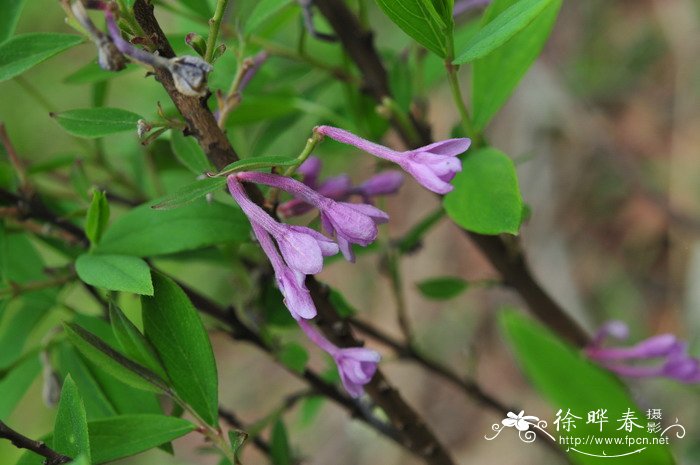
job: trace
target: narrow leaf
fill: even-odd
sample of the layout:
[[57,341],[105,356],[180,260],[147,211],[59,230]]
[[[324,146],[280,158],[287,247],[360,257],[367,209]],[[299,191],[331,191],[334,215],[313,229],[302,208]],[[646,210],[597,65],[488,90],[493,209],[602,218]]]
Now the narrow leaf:
[[439,278],[432,278],[418,283],[417,286],[421,293],[426,297],[436,300],[446,300],[457,296],[468,288],[468,282],[460,278],[454,277],[441,277]]
[[52,113],[51,116],[70,134],[78,137],[89,138],[97,138],[125,131],[136,131],[137,121],[142,118],[140,115],[123,109],[103,107],[78,109],[57,113]]
[[123,382],[139,389],[156,392],[167,391],[167,384],[155,374],[144,367],[130,360],[93,334],[73,323],[65,323],[64,328],[69,340],[85,357],[116,378]]
[[[535,388],[557,409],[563,409],[562,416],[568,411],[582,419],[576,421],[575,428],[559,433],[567,436],[568,446],[561,442],[564,451],[575,441],[580,441],[580,450],[600,455],[596,457],[578,453],[574,456],[578,465],[598,465],[607,461],[600,458],[601,453],[611,456],[627,454],[614,459],[614,464],[629,465],[651,464],[656,465],[674,465],[668,444],[654,444],[654,439],[658,440],[658,435],[649,433],[646,428],[634,429],[630,432],[622,430],[616,422],[629,408],[641,423],[645,417],[636,405],[625,386],[611,374],[590,362],[581,351],[570,346],[540,324],[514,310],[501,313],[500,323],[505,337],[514,351],[518,363]],[[594,449],[584,441],[592,436],[601,436],[599,424],[586,422],[587,412],[602,408],[606,409],[610,423],[605,425],[604,434],[611,441],[605,443],[604,451],[598,447]],[[633,444],[648,444],[642,454],[628,454],[631,450],[625,438],[633,440]],[[526,415],[537,415],[537,412],[527,412]]]
[[5,376],[0,381],[0,413],[0,420],[6,420],[14,410],[17,405],[28,391],[32,383],[40,373],[41,367],[37,357],[31,357],[16,366]]
[[53,446],[56,451],[64,455],[71,457],[76,457],[83,455],[89,459],[90,455],[90,449],[87,420],[85,409],[76,385],[69,374],[64,381],[55,421],[53,437]]
[[431,1],[423,0],[407,0],[403,1],[387,0],[375,0],[379,6],[389,18],[407,34],[431,51],[442,58],[447,56],[447,36],[446,29],[448,27],[435,9]]
[[[10,79],[23,73],[34,66],[57,54],[70,48],[82,42],[82,38],[76,35],[49,33],[30,33],[15,36],[0,44],[0,82]],[[4,10],[2,16],[6,15]]]
[[[553,27],[562,3],[562,0],[553,0],[541,13],[537,18],[515,35],[506,43],[483,58],[477,60],[473,62],[472,99],[474,126],[477,131],[483,130],[491,119],[505,103],[527,71],[539,55]],[[491,21],[512,4],[517,0],[495,0],[484,15],[484,22]]]
[[201,200],[170,210],[154,210],[148,203],[133,209],[115,221],[106,232],[95,252],[135,255],[143,257],[167,254],[196,249],[222,243],[245,242],[250,241],[250,226],[248,220],[239,208],[215,202],[209,203]]
[[478,31],[466,47],[454,61],[455,64],[462,64],[486,56],[505,43],[517,33],[527,26],[548,6],[555,0],[520,0],[504,11]]
[[270,17],[279,11],[285,6],[291,3],[291,0],[260,0],[255,7],[245,22],[244,28],[244,32],[248,34],[255,31],[260,26]]
[[151,370],[164,380],[168,378],[155,350],[150,343],[141,333],[135,325],[131,322],[117,305],[110,301],[109,308],[109,314],[112,327],[115,336],[125,354],[138,363]]
[[140,294],[153,295],[153,289],[149,268],[145,261],[137,257],[124,255],[114,255],[82,254],[76,261],[76,271],[81,280],[88,284],[110,290],[129,292]]
[[228,165],[222,169],[219,175],[223,175],[238,171],[247,171],[264,169],[266,170],[275,167],[288,167],[296,164],[298,160],[289,157],[273,156],[262,156],[260,157],[250,158],[237,161]]
[[153,279],[155,291],[153,297],[142,297],[142,308],[145,334],[158,353],[167,373],[178,396],[192,407],[207,423],[215,426],[218,422],[218,387],[217,370],[211,344],[205,329],[198,313],[182,289],[170,279],[158,273],[154,273]]
[[483,234],[497,234],[504,233],[517,234],[521,223],[522,213],[522,201],[514,165],[509,157],[496,149],[488,147],[470,153],[463,159],[463,170],[453,179],[454,190],[444,197],[443,205],[450,218],[460,226],[468,230]]
[[270,457],[273,465],[292,465],[293,461],[291,449],[289,443],[287,431],[285,426],[281,419],[277,419],[272,430],[270,452]]
[[88,422],[93,463],[98,464],[109,462],[140,453],[171,441],[185,435],[194,430],[196,426],[187,420],[155,414],[142,414],[138,415],[125,415]]
[[14,34],[15,30],[25,3],[25,0],[0,0],[0,10],[2,13],[0,16],[0,43],[4,42]]
[[86,217],[85,232],[91,243],[96,244],[100,239],[103,232],[106,228],[108,223],[110,211],[109,210],[109,206],[105,192],[98,190],[94,190],[93,197]]
[[182,164],[195,174],[199,175],[211,169],[211,165],[203,151],[197,142],[193,137],[187,137],[180,131],[174,129],[171,133],[171,146],[175,155]]
[[154,205],[151,208],[158,210],[165,210],[177,208],[191,203],[196,200],[205,196],[210,193],[223,189],[227,180],[223,177],[213,177],[203,179],[183,187],[171,194],[162,198]]

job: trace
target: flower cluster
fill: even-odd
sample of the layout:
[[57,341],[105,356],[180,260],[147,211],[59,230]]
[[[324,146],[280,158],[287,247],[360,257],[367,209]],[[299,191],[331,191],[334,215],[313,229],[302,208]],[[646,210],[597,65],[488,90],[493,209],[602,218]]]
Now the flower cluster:
[[[353,196],[359,196],[364,203],[371,204],[374,197],[396,194],[403,183],[404,177],[399,171],[391,170],[381,172],[357,186],[353,186],[350,177],[345,174],[328,178],[319,183],[318,177],[321,170],[322,164],[319,158],[311,156],[300,166],[297,172],[302,175],[304,184],[315,190],[322,195],[337,201],[344,201],[349,199]],[[312,210],[313,206],[299,199],[293,199],[279,205],[278,212],[286,218],[302,215]]]
[[618,347],[605,347],[603,344],[606,338],[612,337],[619,340],[626,340],[629,335],[628,327],[625,323],[618,321],[611,321],[604,325],[598,332],[593,342],[585,351],[587,356],[609,370],[623,376],[636,378],[657,377],[665,377],[685,383],[695,383],[700,382],[700,359],[689,356],[687,343],[679,340],[672,334],[664,334],[651,337],[632,346]]
[[[368,246],[378,236],[378,225],[388,221],[388,215],[371,204],[373,197],[395,193],[403,182],[403,175],[397,171],[385,171],[354,187],[346,174],[320,181],[321,160],[311,156],[298,168],[304,182],[285,176],[259,172],[240,172],[229,175],[227,180],[230,193],[251,222],[253,232],[272,265],[278,286],[289,311],[310,339],[334,358],[343,383],[349,394],[355,397],[362,395],[364,385],[370,381],[376,370],[380,357],[376,351],[362,348],[339,349],[318,332],[308,321],[316,316],[316,307],[305,284],[306,276],[321,272],[324,258],[341,252],[348,261],[354,261],[352,245]],[[450,181],[461,169],[461,163],[457,156],[467,150],[470,143],[469,139],[451,139],[406,152],[397,152],[366,140],[344,130],[320,125],[314,130],[319,134],[353,145],[380,158],[394,162],[408,172],[420,183],[434,192],[445,193],[451,189]],[[314,209],[318,210],[322,228],[329,236],[307,227],[280,223],[248,197],[243,183],[262,184],[289,194],[294,198],[280,205],[279,210],[284,217],[300,215]],[[353,196],[359,197],[364,203],[347,202]]]

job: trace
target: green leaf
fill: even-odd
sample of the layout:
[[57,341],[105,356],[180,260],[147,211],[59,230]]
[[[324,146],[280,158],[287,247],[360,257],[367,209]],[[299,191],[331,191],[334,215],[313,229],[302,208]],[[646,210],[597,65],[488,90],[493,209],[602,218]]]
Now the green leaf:
[[228,433],[229,440],[234,457],[239,457],[239,452],[247,439],[248,435],[246,432],[237,430],[230,430]]
[[78,137],[89,138],[97,138],[125,131],[136,131],[137,121],[143,118],[139,115],[123,109],[104,107],[95,107],[97,108],[78,109],[57,113],[52,113],[51,116],[70,134]]
[[38,357],[30,357],[16,366],[5,376],[0,381],[0,413],[0,420],[6,420],[20,401],[27,393],[32,383],[40,373],[41,368]]
[[[82,396],[88,420],[90,420],[112,416],[118,413],[112,404],[101,386],[87,365],[87,361],[83,359],[73,345],[66,341],[60,345],[57,351],[59,373],[64,377],[69,374],[74,380]],[[115,380],[110,374],[110,381]]]
[[455,277],[440,277],[438,278],[432,278],[418,283],[417,286],[421,293],[426,297],[436,300],[446,300],[457,296],[467,289],[469,285],[465,280]]
[[51,33],[29,33],[15,36],[0,45],[0,82],[10,79],[23,73],[29,69],[53,56],[82,42],[82,37],[75,35]]
[[452,220],[464,229],[483,234],[497,234],[504,233],[517,234],[521,223],[522,209],[522,201],[515,168],[510,158],[494,148],[488,147],[467,154],[463,161],[463,170],[453,179],[454,190],[444,197],[443,206]]
[[222,190],[226,184],[226,177],[207,177],[179,189],[175,192],[160,199],[157,204],[150,207],[157,210],[165,210],[177,208],[189,204],[198,199],[218,190]]
[[122,70],[118,73],[102,69],[97,62],[91,60],[91,62],[80,68],[64,78],[63,82],[74,85],[91,84],[102,82],[125,75],[142,68],[134,64],[128,64],[125,69]]
[[387,16],[407,34],[431,51],[442,58],[446,57],[448,52],[447,31],[449,25],[445,23],[436,10],[432,2],[425,0],[407,0],[403,1],[387,0],[375,0]]
[[263,24],[267,19],[282,9],[282,8],[291,3],[291,0],[260,0],[255,7],[245,22],[244,28],[244,32],[248,34],[255,32],[257,28]]
[[25,3],[25,0],[0,0],[0,10],[2,13],[0,16],[0,43],[4,42],[14,34],[20,15]]
[[130,360],[93,334],[74,323],[64,323],[64,328],[69,340],[86,358],[119,380],[133,387],[147,391],[160,392],[167,390],[167,386],[163,380],[146,368]]
[[288,167],[296,164],[297,160],[293,158],[278,156],[262,156],[239,160],[228,165],[221,170],[220,174],[228,174],[235,171],[268,170],[274,167]]
[[[510,39],[507,43],[495,50],[486,57],[474,61],[473,65],[472,92],[473,122],[477,131],[484,129],[488,123],[506,101],[526,72],[539,55],[553,27],[562,3],[562,0],[554,0],[543,10],[537,18]],[[517,0],[495,0],[484,15],[484,22],[491,21],[512,4]]]
[[501,13],[479,30],[454,62],[456,64],[462,64],[484,57],[502,45],[527,26],[550,5],[557,0],[520,0]]
[[296,343],[292,342],[284,345],[277,354],[278,361],[291,370],[298,373],[303,373],[306,367],[309,357],[308,353],[304,347]]
[[209,2],[201,0],[179,0],[179,3],[186,7],[192,11],[205,18],[211,18],[212,12],[210,7]]
[[158,273],[154,273],[153,279],[155,291],[153,297],[141,297],[145,335],[155,348],[178,396],[193,408],[202,419],[212,425],[218,424],[218,387],[217,370],[211,344],[205,329],[198,313],[182,289],[170,279]]
[[69,462],[69,465],[90,465],[90,461],[88,457],[85,455],[81,455],[76,458],[73,461]]
[[110,320],[114,334],[121,347],[125,354],[138,363],[149,369],[158,375],[161,379],[167,379],[167,375],[161,363],[155,350],[150,343],[141,333],[135,325],[131,322],[117,305],[110,301],[109,310]]
[[69,374],[65,379],[63,384],[54,427],[53,438],[53,446],[56,451],[64,455],[71,457],[77,457],[83,454],[89,459],[90,455],[90,449],[87,420],[85,409],[76,385]]
[[141,414],[137,415],[125,415],[88,422],[93,463],[98,464],[109,462],[136,454],[153,448],[171,441],[187,434],[196,428],[195,424],[183,419],[153,414]]
[[[630,407],[640,421],[645,418],[636,406],[627,389],[613,375],[590,362],[582,352],[568,345],[538,323],[515,311],[508,311],[501,314],[500,322],[505,336],[515,352],[517,361],[536,389],[556,407],[563,409],[563,415],[569,408],[573,414],[582,418],[570,432],[562,431],[563,435],[580,438],[582,442],[590,435],[601,436],[600,426],[594,423],[586,424],[587,412],[603,408],[608,410],[607,415],[610,422],[604,430],[605,438],[612,438],[612,443],[604,446],[605,454],[609,456],[631,452],[631,448],[624,443],[616,444],[613,439],[625,436],[644,438],[651,444],[651,436],[645,429],[636,429],[631,433],[617,430],[616,420]],[[648,445],[642,453],[613,459],[615,464],[626,465],[670,465],[674,463],[668,447],[663,445]],[[570,453],[569,457],[576,463],[586,465],[599,465],[610,460]],[[602,449],[583,445],[578,448],[585,452],[602,454]],[[527,412],[532,415],[537,412]]]
[[137,257],[124,255],[82,254],[76,261],[76,271],[81,280],[88,284],[110,290],[152,295],[153,289],[149,268],[145,261]]
[[203,151],[199,145],[193,137],[187,137],[180,131],[174,129],[171,133],[171,146],[174,153],[180,162],[191,171],[198,175],[203,173],[211,169],[211,165]]
[[112,223],[103,236],[95,252],[135,255],[143,257],[161,255],[191,250],[218,244],[250,241],[250,225],[246,217],[239,208],[215,202],[207,203],[203,199],[171,210],[154,210],[149,203],[133,209]]
[[278,418],[273,427],[271,436],[270,453],[270,457],[273,465],[292,465],[294,461],[293,462],[292,452],[290,448],[286,427],[280,418]]
[[107,197],[104,191],[94,190],[92,199],[86,218],[85,232],[91,243],[96,244],[100,239],[108,224],[110,212]]

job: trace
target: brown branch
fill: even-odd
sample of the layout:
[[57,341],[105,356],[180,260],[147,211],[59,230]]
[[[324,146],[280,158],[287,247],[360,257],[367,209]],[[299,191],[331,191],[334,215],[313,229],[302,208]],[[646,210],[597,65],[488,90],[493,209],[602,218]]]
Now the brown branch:
[[[376,404],[383,409],[396,429],[401,433],[403,446],[422,458],[428,463],[435,465],[452,465],[456,463],[423,420],[404,400],[399,393],[384,376],[378,369],[370,383],[365,386],[366,391]],[[306,282],[308,287],[314,299],[318,313],[317,322],[326,335],[342,347],[362,346],[361,342],[354,337],[348,323],[339,316],[328,299],[328,289],[320,284],[313,276],[308,276]]]
[[[161,83],[181,114],[185,119],[187,125],[186,134],[194,136],[207,156],[217,169],[221,169],[228,164],[236,161],[238,157],[223,131],[218,127],[216,119],[207,106],[208,96],[203,98],[186,96],[177,91],[169,71],[157,67],[154,72],[157,80]],[[134,13],[137,21],[148,38],[152,40],[157,52],[164,58],[173,58],[175,54],[153,13],[153,6],[144,0],[136,0],[134,4]]]
[[[491,410],[499,415],[503,415],[507,412],[517,412],[522,410],[514,406],[509,406],[504,404],[484,391],[473,379],[462,378],[453,371],[441,364],[427,358],[411,346],[400,342],[373,326],[355,318],[348,318],[349,323],[361,332],[391,348],[399,358],[411,360],[429,371],[446,380],[458,388],[479,404]],[[533,430],[547,447],[561,455],[565,456],[562,450],[545,434],[535,429]]]
[[[502,276],[504,282],[518,292],[535,316],[568,341],[578,346],[585,346],[590,340],[589,336],[568,314],[540,285],[534,277],[525,260],[521,244],[517,238],[513,239],[479,234],[465,231]],[[374,46],[371,34],[364,30],[353,13],[342,0],[316,0],[316,5],[329,22],[340,40],[346,52],[355,63],[361,73],[371,95],[381,104],[384,97],[391,96],[386,71]],[[431,142],[430,131],[425,129],[426,125],[412,116],[411,121],[421,138],[420,144],[425,145]],[[392,121],[395,128],[407,146],[412,147],[411,139],[396,121]]]
[[[435,465],[450,465],[454,463],[445,450],[419,415],[405,402],[396,389],[389,385],[379,369],[367,391],[377,405],[382,408],[400,433],[400,444]],[[156,76],[169,94],[187,122],[190,133],[197,138],[204,151],[212,162],[220,168],[224,165],[237,160],[237,156],[206,105],[206,100],[182,96],[176,89],[168,72],[156,69]],[[153,7],[144,0],[136,0],[134,9],[136,20],[155,45],[161,56],[169,58],[175,55],[153,13]],[[319,313],[334,327],[336,322],[344,327],[346,338],[342,342],[348,346],[358,345],[344,322],[340,320],[326,293],[320,293],[318,285],[311,276],[311,292],[318,307],[322,307],[324,311]],[[367,421],[366,416],[358,404],[344,395],[340,395],[333,386],[329,385],[307,369],[302,376],[323,394],[344,405],[354,414]],[[380,82],[386,81],[385,73],[370,84],[375,88],[377,97],[389,88]],[[253,200],[261,204],[262,198],[258,189],[250,189]],[[382,432],[397,440],[392,430]],[[370,61],[375,61],[380,65],[379,56],[373,56]],[[232,312],[227,312],[228,318],[236,315]],[[376,428],[381,426],[368,422]],[[368,43],[371,47],[371,36]],[[374,62],[367,65],[374,66]]]
[[12,429],[0,420],[0,438],[5,438],[18,448],[31,451],[45,458],[44,465],[58,465],[71,462],[73,459],[67,456],[61,454],[48,447],[45,443],[30,439]]

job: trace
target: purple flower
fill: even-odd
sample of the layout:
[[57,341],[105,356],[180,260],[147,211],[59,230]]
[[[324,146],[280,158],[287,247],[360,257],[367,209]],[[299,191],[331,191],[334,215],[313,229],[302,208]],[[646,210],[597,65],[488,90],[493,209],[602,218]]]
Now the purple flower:
[[388,214],[370,205],[338,202],[322,195],[308,186],[291,178],[277,175],[257,172],[242,172],[235,175],[239,180],[258,183],[281,189],[315,207],[320,211],[323,228],[331,235],[335,234],[339,247],[345,257],[350,261],[355,260],[349,244],[357,244],[363,246],[367,246],[376,239],[378,232],[377,225],[388,221]]
[[[372,197],[395,194],[403,184],[403,175],[399,172],[394,170],[381,172],[358,186],[353,187],[349,176],[344,174],[326,179],[319,184],[317,179],[321,169],[321,159],[311,156],[299,168],[297,172],[303,175],[302,182],[325,197],[338,201],[345,201],[353,195],[359,195],[365,203],[371,203]],[[313,206],[302,200],[296,198],[281,204],[278,208],[279,213],[287,218],[304,214],[313,209]]]
[[351,188],[351,193],[361,195],[365,202],[369,203],[372,197],[395,194],[403,184],[404,178],[400,172],[395,170],[390,170],[388,171],[380,172],[358,186],[352,189]]
[[357,398],[363,395],[364,391],[363,386],[370,382],[376,371],[381,357],[376,351],[369,349],[357,347],[351,348],[340,348],[336,346],[323,336],[316,328],[306,321],[300,319],[298,323],[309,339],[326,352],[333,358],[337,366],[343,386],[352,397]]
[[279,289],[283,296],[285,305],[289,310],[293,318],[296,320],[313,318],[316,314],[316,310],[308,289],[305,286],[305,275],[288,267],[284,262],[277,249],[270,235],[262,227],[255,223],[252,223],[252,228],[255,235],[263,250],[268,257],[272,265]]
[[259,226],[275,239],[286,264],[292,269],[305,275],[318,273],[322,270],[324,256],[333,255],[338,252],[338,246],[332,241],[316,231],[302,226],[294,226],[278,223],[261,208],[249,199],[243,187],[237,179],[236,175],[228,176],[229,191],[243,211],[248,217],[252,224]]
[[[618,321],[612,321],[601,327],[592,344],[584,350],[586,355],[606,368],[622,376],[639,378],[646,377],[665,377],[686,383],[693,383],[700,382],[700,360],[689,355],[686,343],[678,340],[673,334],[664,334],[651,337],[632,346],[620,347],[604,347],[603,342],[609,336],[623,340],[628,337],[628,329],[625,323]],[[647,363],[656,359],[658,363]]]
[[454,187],[449,183],[461,169],[461,162],[457,156],[463,153],[469,148],[471,140],[467,138],[460,138],[444,140],[415,149],[403,152],[396,151],[362,138],[342,129],[326,126],[320,126],[314,129],[318,133],[329,137],[340,142],[354,146],[370,154],[397,164],[416,179],[416,181],[428,189],[439,194],[445,194],[451,191]]

